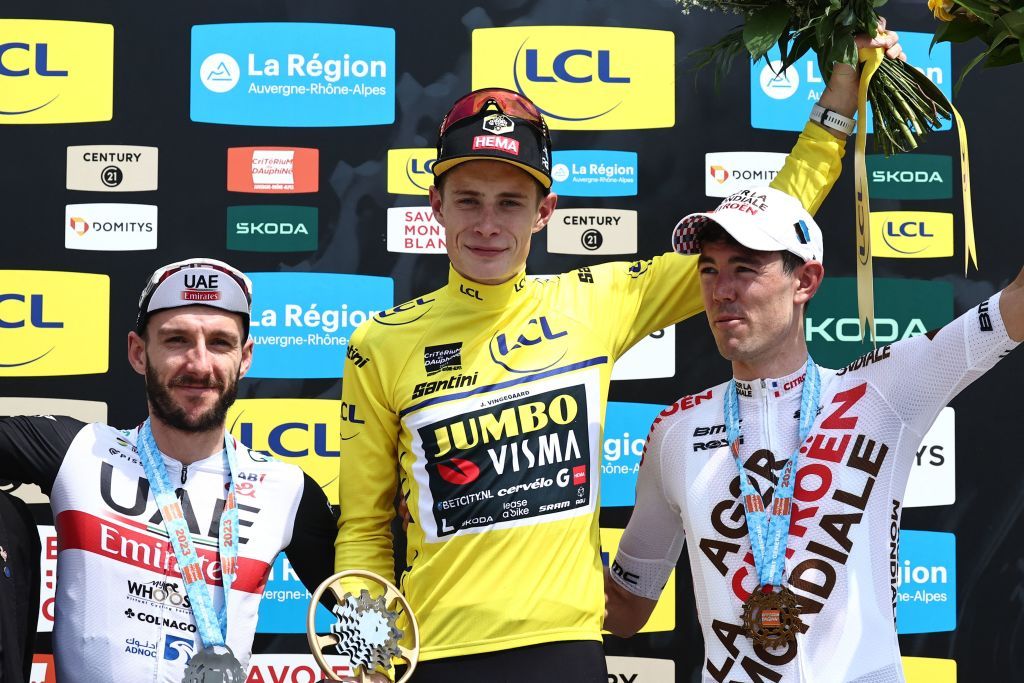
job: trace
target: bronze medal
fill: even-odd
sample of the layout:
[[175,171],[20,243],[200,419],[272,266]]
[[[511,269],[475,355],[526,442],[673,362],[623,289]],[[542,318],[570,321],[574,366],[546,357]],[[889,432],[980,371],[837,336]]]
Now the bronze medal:
[[796,596],[784,585],[778,592],[766,592],[759,586],[744,603],[742,617],[745,632],[755,643],[769,649],[773,649],[785,646],[788,642],[795,642],[797,633],[805,627],[800,617],[800,609]]

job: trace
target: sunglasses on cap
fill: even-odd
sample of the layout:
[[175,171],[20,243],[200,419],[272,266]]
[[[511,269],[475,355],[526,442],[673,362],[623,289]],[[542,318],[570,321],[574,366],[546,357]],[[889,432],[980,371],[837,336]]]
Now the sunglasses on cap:
[[475,117],[492,105],[503,114],[523,120],[539,129],[547,139],[548,135],[547,126],[539,109],[528,99],[516,92],[502,88],[484,88],[472,92],[456,101],[442,121],[438,136],[443,136],[452,126],[467,119]]

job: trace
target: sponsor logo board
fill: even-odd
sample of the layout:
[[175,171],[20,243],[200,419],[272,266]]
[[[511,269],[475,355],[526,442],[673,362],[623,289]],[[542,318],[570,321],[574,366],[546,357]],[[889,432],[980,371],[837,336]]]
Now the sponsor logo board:
[[662,683],[675,680],[675,661],[670,659],[661,659],[634,657],[607,656],[606,661],[608,673],[608,683]]
[[[875,333],[879,346],[918,335],[941,327],[953,319],[953,289],[951,283],[943,282],[889,278],[875,278]],[[805,321],[805,335],[809,350],[817,362],[826,367],[839,368],[845,366],[858,357],[873,350],[870,340],[859,341],[860,329],[856,300],[856,279],[851,277],[825,278],[808,311]]]
[[343,375],[345,355],[353,351],[348,345],[350,335],[359,324],[393,305],[393,279],[384,277],[322,273],[250,273],[254,288],[251,335],[256,345],[253,364],[247,376],[254,378],[337,378]]
[[745,189],[768,186],[784,165],[786,156],[782,153],[758,152],[713,152],[705,154],[705,194],[710,197],[726,197]]
[[393,124],[395,105],[395,31],[391,28],[319,23],[268,23],[193,25],[191,37],[190,113],[192,121],[239,125],[294,127]]
[[44,124],[107,121],[112,119],[114,30],[112,25],[71,21],[2,19],[0,23],[0,124]]
[[638,182],[638,167],[636,152],[600,150],[566,150],[553,152],[551,175],[553,180],[552,191],[561,196],[601,197],[606,196],[633,196],[637,194]]
[[105,373],[108,368],[108,350],[110,282],[108,275],[48,271],[0,270],[0,376],[18,376],[25,377]]
[[904,656],[902,658],[903,671],[907,683],[957,683],[957,664],[955,660]]
[[145,146],[113,145],[88,145],[84,146],[68,146],[67,151],[66,189],[79,191],[112,192],[154,191],[158,189],[158,148]]
[[33,658],[30,672],[29,683],[56,683],[56,678],[54,660],[52,655],[37,654],[33,654]]
[[626,380],[671,377],[675,376],[675,325],[646,336],[623,354],[613,365],[611,380]]
[[541,109],[550,128],[569,130],[603,130],[672,127],[675,122],[675,56],[674,33],[667,31],[606,27],[551,26],[475,29],[472,34],[472,89],[497,86],[515,90],[528,97]]
[[387,158],[388,174],[388,192],[393,194],[412,195],[428,195],[434,179],[432,169],[437,153],[436,148],[399,148],[389,150]]
[[41,633],[46,632],[52,632],[55,616],[56,579],[58,546],[55,527],[51,525],[38,525],[37,529],[40,537],[41,548],[39,610],[37,621],[37,631]]
[[387,210],[387,248],[389,252],[408,253],[441,254],[446,253],[445,229],[435,220],[431,206],[421,207],[392,207]]
[[318,209],[314,207],[283,205],[250,205],[246,206],[228,206],[227,211],[227,246],[229,250],[264,252],[293,252],[316,251],[318,244]]
[[898,589],[896,611],[897,633],[902,634],[925,633],[949,631],[956,629],[956,539],[953,533],[902,530],[900,534],[899,557],[896,569]]
[[[259,612],[256,633],[306,633],[306,620],[308,607],[312,596],[301,581],[285,554],[281,553],[276,558],[268,574],[259,608]],[[316,614],[317,633],[329,633],[336,618],[320,604]],[[310,679],[310,683],[319,679]]]
[[[772,130],[803,131],[811,104],[817,101],[826,84],[819,71],[816,55],[810,51],[784,72],[779,74],[781,65],[779,48],[775,45],[767,54],[766,58],[750,64],[750,111],[752,127]],[[949,43],[931,44],[933,33],[901,31],[900,42],[908,58],[908,62],[924,73],[952,102],[951,51]],[[867,111],[868,133],[873,133],[872,110],[869,103]],[[943,121],[940,130],[951,129],[951,121]]]
[[871,212],[870,219],[872,234],[871,250],[874,257],[895,258],[927,258],[948,257],[953,255],[953,215],[949,213],[902,211]]
[[70,204],[65,207],[64,244],[66,249],[97,251],[131,251],[156,249],[158,239],[157,206],[140,204]]
[[[326,673],[321,671],[311,654],[254,654],[251,658],[246,683],[314,683],[327,678]],[[347,657],[339,655],[326,655],[325,658],[333,673],[338,677],[355,675]]]
[[647,437],[653,422],[663,409],[664,405],[609,401],[607,407],[604,434],[601,480],[601,507],[632,507],[635,503],[636,481]]
[[891,199],[895,200],[910,199],[948,199],[952,198],[953,180],[953,161],[951,156],[910,153],[894,155],[887,158],[883,155],[867,155],[866,159],[870,197],[874,199]]
[[910,475],[903,502],[904,507],[922,507],[946,505],[952,505],[955,501],[956,460],[955,455],[955,415],[953,407],[945,407],[940,413],[918,447],[914,463]]
[[306,193],[318,191],[319,150],[312,148],[268,147],[238,147],[228,149],[227,190],[232,192],[253,193]]
[[556,209],[548,224],[548,253],[602,255],[633,254],[637,250],[637,212],[633,210],[607,209]]
[[[667,582],[647,623],[640,629],[640,633],[675,631],[676,588],[675,575],[674,569]],[[610,567],[616,555],[619,543],[624,531],[620,529],[600,528],[602,564],[606,567]]]

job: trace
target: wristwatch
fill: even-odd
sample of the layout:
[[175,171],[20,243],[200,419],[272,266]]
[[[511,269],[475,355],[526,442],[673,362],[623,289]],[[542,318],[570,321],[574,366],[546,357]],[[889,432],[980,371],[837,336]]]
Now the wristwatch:
[[816,103],[812,108],[810,116],[811,121],[819,123],[825,127],[847,135],[853,132],[856,123],[854,119],[842,115],[832,110],[827,109]]

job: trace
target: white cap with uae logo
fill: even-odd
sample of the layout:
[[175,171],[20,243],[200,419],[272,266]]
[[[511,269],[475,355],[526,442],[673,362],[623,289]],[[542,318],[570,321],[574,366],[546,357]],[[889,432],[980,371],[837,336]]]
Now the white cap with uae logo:
[[683,254],[700,254],[700,230],[709,223],[717,224],[742,245],[755,251],[789,251],[805,261],[813,260],[821,262],[823,258],[823,241],[821,232],[815,221],[796,198],[770,187],[762,187],[743,190],[727,197],[711,212],[696,213],[686,216],[675,226],[672,239],[674,251]]
[[148,315],[160,310],[193,305],[204,305],[242,314],[247,332],[251,313],[252,283],[245,274],[226,263],[214,259],[196,258],[173,263],[158,269],[151,275],[140,296],[137,331],[143,330]]

